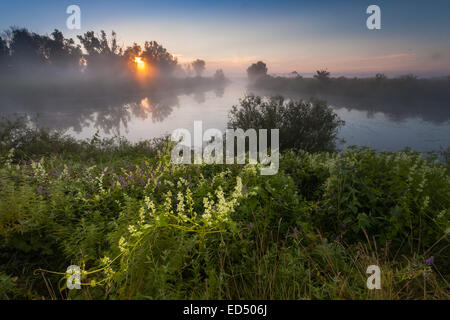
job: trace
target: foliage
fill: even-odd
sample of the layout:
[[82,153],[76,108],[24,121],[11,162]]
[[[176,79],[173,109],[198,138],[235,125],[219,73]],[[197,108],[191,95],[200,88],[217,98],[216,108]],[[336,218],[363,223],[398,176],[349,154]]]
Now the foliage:
[[[293,77],[269,76],[261,77],[250,83],[250,88],[253,93],[260,95],[280,95],[296,99],[310,99],[311,97],[323,99],[334,106],[363,111],[369,110],[373,113],[382,112],[397,121],[406,117],[416,116],[435,123],[445,123],[450,117],[449,103],[450,99],[450,83],[448,78],[436,78],[424,79],[411,76],[406,76],[395,78],[388,78],[382,74],[378,74],[374,77],[362,78],[334,77],[320,73],[311,78],[297,76]],[[428,108],[423,108],[424,104]]]
[[[65,38],[61,31],[56,30],[49,36],[31,32],[24,28],[13,27],[5,32],[7,39],[0,38],[0,74],[5,73],[9,78],[13,75],[19,77],[26,75],[28,80],[36,76],[40,79],[44,75],[54,77],[60,77],[69,75],[73,78],[82,77],[92,78],[107,77],[122,77],[126,79],[134,79],[135,58],[140,56],[145,63],[151,66],[152,76],[157,75],[163,77],[173,77],[176,71],[182,68],[175,57],[163,46],[155,41],[146,41],[143,47],[135,43],[128,47],[123,47],[118,44],[117,35],[113,30],[109,36],[102,29],[99,35],[93,31],[88,31],[81,35],[76,35],[80,44],[76,44],[72,38]],[[192,65],[199,78],[205,69],[205,60],[196,60]]]
[[204,71],[205,69],[205,61],[203,60],[198,59],[191,63],[193,69],[196,74],[197,77],[200,77]]
[[[18,129],[2,143],[0,154],[0,293],[2,298],[91,299],[404,299],[448,299],[449,263],[450,169],[437,161],[408,150],[397,153],[378,153],[368,148],[350,149],[342,153],[314,153],[286,151],[281,154],[279,174],[272,176],[260,176],[258,165],[173,165],[170,160],[171,145],[165,142],[134,145],[94,138],[90,141],[80,142],[30,129],[19,133]],[[382,271],[382,290],[369,291],[365,288],[367,267],[370,263],[379,265]],[[66,271],[71,264],[82,268],[82,290],[66,290]],[[57,146],[52,153],[50,146]]]
[[314,76],[314,78],[320,81],[321,82],[326,82],[330,80],[330,72],[329,72],[326,70],[318,70]]
[[335,141],[338,130],[344,123],[324,101],[317,100],[309,102],[301,100],[297,101],[293,100],[286,100],[280,96],[276,96],[267,100],[258,96],[249,95],[240,100],[240,105],[233,107],[230,113],[228,127],[246,130],[251,129],[274,129],[279,128],[280,132],[280,150],[293,149],[300,149],[311,152],[324,151],[331,151],[335,150]]
[[247,73],[248,77],[251,82],[255,81],[261,78],[266,76],[268,71],[267,67],[265,63],[261,61],[257,61],[259,62],[253,64],[247,69]]

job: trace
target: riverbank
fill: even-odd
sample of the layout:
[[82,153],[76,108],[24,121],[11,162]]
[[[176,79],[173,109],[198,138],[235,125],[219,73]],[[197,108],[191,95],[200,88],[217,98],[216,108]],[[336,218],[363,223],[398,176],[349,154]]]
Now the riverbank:
[[[341,153],[313,153],[285,151],[281,154],[279,174],[272,176],[260,176],[258,167],[251,165],[173,165],[170,160],[170,145],[163,139],[132,144],[122,140],[103,140],[95,136],[89,141],[80,142],[57,133],[51,134],[41,131],[31,131],[22,135],[13,149],[4,140],[0,149],[0,297],[4,299],[22,298],[27,299],[229,299],[448,299],[448,284],[450,277],[448,241],[450,206],[450,167],[414,152],[379,153],[367,148],[353,148]],[[73,264],[82,269],[82,290],[67,290],[65,270]],[[378,265],[381,271],[381,290],[369,290],[366,286],[368,265]]]

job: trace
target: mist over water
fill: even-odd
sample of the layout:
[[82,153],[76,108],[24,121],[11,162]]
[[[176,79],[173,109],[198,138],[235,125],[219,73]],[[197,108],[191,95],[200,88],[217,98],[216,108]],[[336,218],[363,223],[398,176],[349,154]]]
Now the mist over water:
[[[275,93],[248,88],[247,79],[235,78],[228,84],[210,84],[178,87],[174,86],[156,89],[128,88],[110,90],[105,86],[101,89],[97,88],[75,87],[58,83],[58,89],[50,93],[29,89],[19,91],[0,89],[0,112],[2,116],[12,118],[20,115],[29,117],[30,124],[54,130],[64,131],[68,134],[80,139],[90,138],[98,131],[102,137],[121,136],[133,142],[160,137],[178,128],[193,130],[194,121],[202,120],[204,130],[210,128],[225,129],[231,107],[247,94],[256,94],[269,97]],[[413,105],[409,108],[399,105],[380,104],[366,99],[346,97],[337,98],[318,93],[316,97],[326,100],[346,124],[341,129],[338,137],[346,141],[337,143],[340,148],[350,145],[369,146],[378,150],[395,151],[410,147],[415,150],[423,152],[436,150],[450,146],[450,111],[446,106],[432,107],[425,105]],[[307,95],[296,94],[289,97],[309,99]]]
[[286,98],[309,100],[314,99],[325,100],[346,124],[340,129],[338,146],[342,148],[348,145],[369,146],[378,150],[396,151],[409,147],[417,151],[437,151],[450,145],[450,78],[432,79],[420,79],[413,75],[408,75],[397,78],[387,78],[383,73],[371,78],[358,78],[332,77],[328,71],[319,69],[313,78],[305,78],[296,72],[283,77],[271,76],[265,63],[260,61],[251,65],[247,70],[248,78],[237,78],[229,80],[221,69],[216,70],[213,77],[202,77],[207,67],[205,60],[197,59],[184,66],[156,40],[124,47],[118,44],[115,32],[108,35],[102,30],[99,35],[92,31],[77,36],[79,44],[56,30],[50,35],[40,35],[24,29],[11,28],[0,41],[0,115],[10,118],[25,116],[31,125],[64,132],[81,139],[91,138],[97,131],[103,137],[120,136],[134,142],[160,137],[180,128],[193,129],[194,121],[203,121],[203,127],[225,130],[232,105],[239,105],[239,100],[250,94],[266,97],[282,95]]

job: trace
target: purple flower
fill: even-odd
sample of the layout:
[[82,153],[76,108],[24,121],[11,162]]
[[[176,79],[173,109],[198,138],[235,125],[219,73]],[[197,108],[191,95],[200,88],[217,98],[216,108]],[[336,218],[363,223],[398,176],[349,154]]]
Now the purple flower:
[[247,185],[244,185],[243,187],[243,191],[246,192],[247,190]]
[[44,190],[43,186],[39,186],[37,189],[37,194],[41,195],[43,192],[43,188]]
[[247,228],[252,229],[253,228],[253,224],[251,223],[250,222],[247,226]]
[[426,259],[426,261],[425,261],[427,265],[431,265],[434,264],[434,256],[429,257],[431,258]]
[[217,207],[216,205],[212,208],[216,211],[217,211]]
[[342,228],[344,228],[345,229],[347,225],[348,224],[344,223],[342,224]]
[[293,232],[294,236],[297,237],[298,232],[299,234],[299,229],[298,231],[297,227],[294,227]]

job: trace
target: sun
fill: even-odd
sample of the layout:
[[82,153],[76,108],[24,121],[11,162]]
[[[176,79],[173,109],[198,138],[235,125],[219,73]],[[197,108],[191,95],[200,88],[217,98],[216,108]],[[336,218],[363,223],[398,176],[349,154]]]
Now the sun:
[[134,63],[135,62],[137,64],[137,68],[140,70],[144,70],[145,68],[145,63],[142,59],[141,57],[135,57]]

